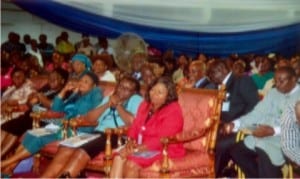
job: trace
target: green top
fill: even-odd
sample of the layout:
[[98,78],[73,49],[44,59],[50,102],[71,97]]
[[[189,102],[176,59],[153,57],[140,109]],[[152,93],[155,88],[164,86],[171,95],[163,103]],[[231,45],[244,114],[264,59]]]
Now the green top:
[[275,73],[271,71],[269,72],[268,72],[262,75],[260,74],[255,74],[251,76],[256,85],[259,90],[264,88],[265,83],[270,79],[273,78],[274,74]]

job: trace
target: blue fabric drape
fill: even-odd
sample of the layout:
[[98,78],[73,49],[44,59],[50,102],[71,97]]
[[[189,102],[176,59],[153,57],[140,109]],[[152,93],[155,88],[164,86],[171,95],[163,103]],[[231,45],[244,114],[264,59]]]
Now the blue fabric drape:
[[191,55],[195,55],[200,52],[208,55],[217,56],[226,56],[233,53],[243,54],[248,53],[264,54],[274,52],[287,56],[300,52],[300,22],[296,24],[283,27],[279,27],[256,31],[251,31],[239,33],[207,33],[180,31],[139,25],[121,21],[87,12],[52,1],[37,0],[33,1],[15,0],[13,2],[25,10],[42,18],[50,22],[64,27],[80,33],[85,33],[94,36],[99,36],[103,35],[111,38],[115,38],[125,32],[133,32],[141,36],[149,44],[162,50],[173,49],[176,54],[185,53]]

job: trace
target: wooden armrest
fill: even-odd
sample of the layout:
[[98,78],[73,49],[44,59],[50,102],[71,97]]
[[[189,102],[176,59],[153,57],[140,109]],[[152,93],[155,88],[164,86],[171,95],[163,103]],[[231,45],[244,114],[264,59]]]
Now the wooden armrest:
[[65,114],[61,112],[49,111],[40,111],[36,112],[32,112],[30,113],[30,117],[33,118],[33,124],[32,124],[34,129],[40,127],[40,120],[45,119],[49,120],[54,119],[52,120],[58,119],[62,119],[65,115]]
[[32,117],[35,117],[39,119],[37,120],[46,119],[57,119],[62,118],[66,115],[62,112],[49,111],[51,110],[47,111],[43,111],[33,112],[29,115]]
[[128,131],[128,127],[127,126],[123,126],[123,127],[114,128],[113,130],[116,135],[126,135]]
[[94,127],[98,125],[98,122],[96,121],[93,122],[84,120],[80,120],[80,121],[75,119],[71,119],[73,120],[70,120],[70,127],[77,129],[79,127]]
[[185,132],[172,136],[166,137],[162,137],[160,140],[161,143],[165,145],[167,145],[173,143],[183,143],[192,141],[197,139],[201,137],[206,134],[206,132],[211,128],[204,128],[206,129],[202,129],[194,130],[190,132]]
[[79,120],[75,118],[76,119],[71,119],[69,122],[69,126],[71,127],[72,131],[72,135],[75,136],[77,135],[77,128],[82,127],[94,127],[98,125],[98,122],[97,121],[93,122],[84,120]]
[[25,112],[30,108],[25,104],[21,104],[17,105],[12,105],[14,106],[8,105],[3,105],[3,109],[2,107],[4,113],[7,112],[5,113],[20,112]]

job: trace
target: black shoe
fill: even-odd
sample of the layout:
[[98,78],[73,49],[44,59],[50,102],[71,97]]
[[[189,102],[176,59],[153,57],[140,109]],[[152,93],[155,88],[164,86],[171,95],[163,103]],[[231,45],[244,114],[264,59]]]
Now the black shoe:
[[87,178],[85,172],[82,171],[82,173],[81,171],[77,177],[78,178]]
[[224,168],[224,170],[222,171],[222,175],[223,177],[227,177],[232,178],[237,177],[237,173],[235,169],[232,167],[228,167]]

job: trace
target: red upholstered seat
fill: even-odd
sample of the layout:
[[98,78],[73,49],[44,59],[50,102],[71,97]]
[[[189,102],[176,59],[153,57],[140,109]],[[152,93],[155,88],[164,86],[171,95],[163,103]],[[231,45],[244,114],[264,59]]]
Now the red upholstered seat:
[[[102,171],[100,172],[104,171],[103,166],[104,168],[106,164],[104,163],[106,162],[105,159],[105,152],[100,152],[99,154],[90,161],[88,163],[86,167],[86,169],[96,171]],[[115,154],[113,151],[112,156],[115,156]]]
[[[210,155],[206,153],[199,151],[197,151],[187,150],[186,155],[184,158],[180,158],[170,159],[170,177],[182,177],[199,176],[203,176],[203,173],[209,173],[213,172],[212,170],[213,160],[212,160]],[[160,171],[161,161],[157,161],[152,165],[151,166],[144,169],[140,172],[140,177],[147,178],[160,177]]]

